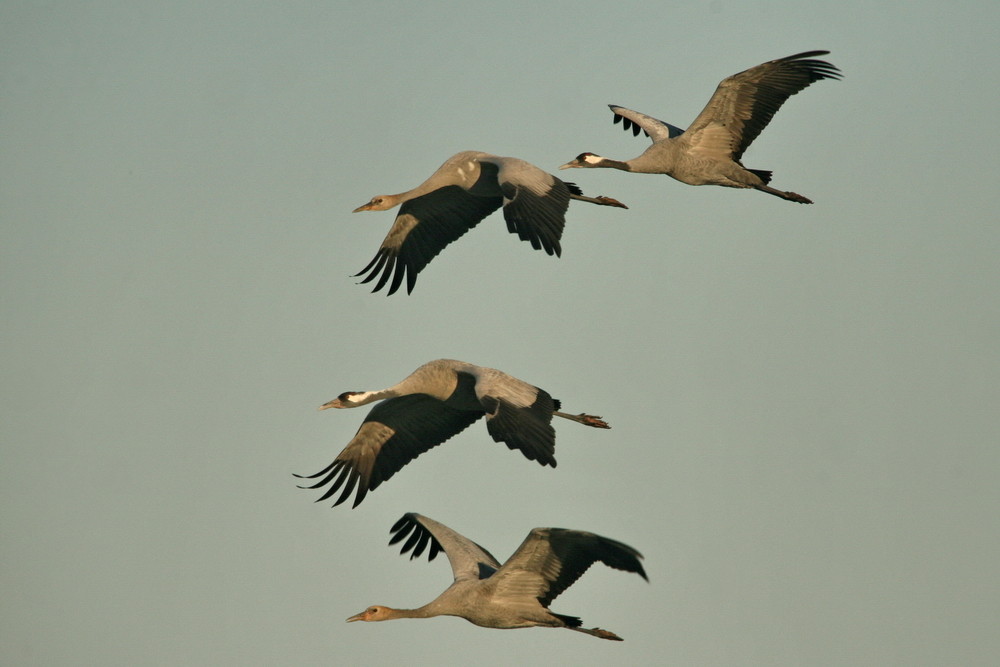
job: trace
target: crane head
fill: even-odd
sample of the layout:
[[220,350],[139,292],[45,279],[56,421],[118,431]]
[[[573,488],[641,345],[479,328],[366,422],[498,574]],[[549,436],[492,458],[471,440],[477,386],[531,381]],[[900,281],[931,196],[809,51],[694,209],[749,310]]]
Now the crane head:
[[352,212],[373,211],[379,211],[386,210],[395,206],[398,202],[394,197],[386,195],[380,195],[374,197],[367,203],[353,210]]
[[598,166],[603,159],[599,156],[593,153],[585,152],[579,155],[573,160],[559,167],[560,170],[570,168],[581,168]]
[[365,392],[344,392],[334,399],[322,405],[319,409],[322,410],[330,408],[345,408],[354,407],[358,404],[352,401],[353,397],[363,394]]
[[346,619],[346,622],[363,621],[370,622],[388,620],[392,617],[390,614],[391,608],[375,605],[367,608],[362,612],[354,615]]

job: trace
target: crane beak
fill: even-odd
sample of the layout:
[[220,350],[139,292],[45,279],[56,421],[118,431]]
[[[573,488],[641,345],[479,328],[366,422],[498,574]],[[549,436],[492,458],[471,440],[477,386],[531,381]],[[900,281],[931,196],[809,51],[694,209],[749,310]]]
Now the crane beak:
[[561,170],[580,167],[579,160],[574,160],[562,165],[557,169]]
[[337,408],[341,407],[340,400],[339,398],[330,401],[322,405],[317,409],[322,410],[332,408]]
[[365,612],[364,612],[357,614],[350,617],[346,619],[346,623],[347,622],[361,621],[364,620]]
[[371,202],[369,202],[357,208],[352,211],[354,213],[370,210],[372,206]]

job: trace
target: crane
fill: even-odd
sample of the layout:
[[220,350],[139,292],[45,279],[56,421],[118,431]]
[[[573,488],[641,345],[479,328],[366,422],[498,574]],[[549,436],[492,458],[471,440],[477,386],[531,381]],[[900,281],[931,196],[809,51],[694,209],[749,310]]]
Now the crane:
[[485,416],[488,432],[494,440],[521,451],[526,458],[554,467],[555,432],[550,422],[556,416],[597,428],[611,428],[599,417],[586,414],[569,414],[560,411],[561,404],[547,392],[501,371],[451,359],[439,359],[424,364],[399,383],[379,391],[345,392],[319,408],[353,408],[380,401],[368,414],[355,436],[328,467],[310,476],[295,475],[301,479],[319,479],[314,484],[300,488],[314,489],[331,485],[317,501],[327,500],[343,486],[342,494],[333,506],[343,503],[357,486],[353,508],[361,503],[365,496],[422,453],[442,443]]
[[565,222],[565,216],[570,199],[599,205],[627,208],[623,203],[608,197],[586,197],[575,184],[566,182],[521,159],[494,155],[477,151],[463,151],[451,157],[425,181],[414,189],[396,195],[378,195],[352,212],[383,211],[400,205],[399,213],[374,258],[356,276],[367,275],[360,283],[367,283],[378,277],[373,292],[378,292],[389,282],[388,296],[397,291],[405,277],[408,294],[412,292],[418,274],[442,250],[502,206],[508,230],[550,255],[561,256],[560,242]]
[[599,561],[612,568],[634,573],[649,581],[641,563],[641,554],[633,548],[620,542],[588,532],[558,528],[533,528],[518,548],[503,565],[479,545],[440,523],[416,513],[406,513],[392,528],[390,546],[406,539],[400,554],[411,552],[410,559],[418,558],[429,546],[428,559],[432,561],[441,550],[449,558],[455,581],[433,601],[415,609],[398,609],[380,605],[371,606],[346,620],[371,622],[405,618],[426,618],[444,615],[461,617],[478,626],[490,628],[561,627],[609,640],[622,641],[615,633],[599,628],[583,628],[581,618],[551,612],[548,608],[554,599],[579,579],[592,564]]
[[745,168],[741,162],[742,155],[787,99],[816,81],[841,78],[838,68],[826,61],[812,59],[830,52],[821,50],[805,52],[767,62],[726,78],[721,82],[705,107],[685,131],[639,112],[615,105],[610,105],[615,121],[637,136],[641,129],[653,142],[639,157],[623,161],[610,159],[586,151],[558,168],[612,168],[635,173],[664,174],[689,185],[716,185],[738,188],[752,188],[793,202],[812,204],[811,200],[799,194],[769,187],[772,171]]

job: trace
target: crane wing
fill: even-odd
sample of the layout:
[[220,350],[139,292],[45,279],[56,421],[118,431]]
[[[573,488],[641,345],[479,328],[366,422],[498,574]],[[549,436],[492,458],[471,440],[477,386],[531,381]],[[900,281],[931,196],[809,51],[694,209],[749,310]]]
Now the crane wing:
[[534,528],[515,552],[493,577],[497,597],[533,597],[546,607],[565,590],[580,578],[592,564],[599,561],[612,568],[636,573],[648,581],[640,560],[642,556],[638,551],[623,543],[588,532],[555,528]]
[[367,266],[355,275],[369,274],[360,282],[367,283],[378,277],[378,281],[372,291],[377,293],[392,278],[387,295],[395,293],[406,277],[408,294],[412,292],[418,274],[440,251],[474,227],[503,203],[500,197],[485,197],[472,195],[458,185],[447,185],[403,203],[393,224],[375,256]]
[[555,407],[546,410],[543,406],[547,403],[554,406],[555,402],[545,393],[541,401],[529,407],[518,406],[503,398],[491,396],[485,396],[480,400],[487,412],[487,426],[489,434],[497,442],[503,442],[511,449],[518,449],[528,460],[536,460],[542,465],[557,466],[554,456],[555,432],[550,422]]
[[545,391],[526,382],[495,369],[479,368],[476,377],[475,392],[480,404],[486,412],[488,432],[496,442],[503,442],[511,449],[520,450],[528,460],[536,460],[542,465],[556,466],[554,455],[555,431],[551,424],[553,412],[560,408],[560,403]]
[[428,560],[432,562],[439,552],[444,551],[452,567],[455,580],[476,580],[488,578],[501,567],[499,562],[486,550],[472,541],[440,523],[416,513],[406,513],[391,528],[392,537],[389,544],[393,545],[405,539],[400,554],[410,553],[411,560],[420,556],[429,545]]
[[819,80],[840,78],[839,69],[826,61],[811,59],[815,56],[826,55],[829,51],[810,51],[767,62],[726,78],[718,86],[710,100],[686,131],[692,142],[692,150],[698,151],[699,137],[704,137],[715,152],[718,132],[728,133],[728,150],[733,160],[739,160],[746,149],[767,125],[778,110],[788,98]]
[[613,123],[622,123],[623,130],[632,130],[633,136],[637,136],[642,131],[655,142],[679,136],[685,131],[682,129],[639,112],[615,105],[608,105],[614,114]]
[[377,404],[368,414],[355,436],[330,465],[313,475],[296,477],[319,480],[313,484],[299,488],[315,489],[330,485],[317,502],[324,501],[343,488],[334,506],[343,503],[357,486],[357,493],[352,507],[357,507],[364,499],[368,491],[372,491],[419,455],[444,442],[469,426],[482,416],[480,412],[450,408],[440,401],[423,394],[415,394],[388,399]]
[[480,157],[479,162],[484,176],[493,175],[503,194],[503,212],[509,233],[518,235],[520,240],[529,242],[536,251],[542,249],[549,255],[561,256],[560,240],[565,226],[565,214],[568,209],[571,190],[567,184],[545,171],[523,160],[508,157],[490,158]]

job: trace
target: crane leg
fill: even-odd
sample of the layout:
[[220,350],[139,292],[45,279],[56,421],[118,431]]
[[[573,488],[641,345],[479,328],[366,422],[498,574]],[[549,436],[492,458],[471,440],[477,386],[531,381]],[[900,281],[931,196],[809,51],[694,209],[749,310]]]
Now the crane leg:
[[616,641],[623,641],[623,639],[614,633],[600,628],[567,627],[568,629],[580,632],[604,639]]
[[627,209],[627,206],[614,198],[604,196],[590,197],[582,195],[571,194],[570,197],[576,200],[583,201],[599,205],[618,207]]
[[600,417],[582,413],[577,415],[556,411],[553,415],[571,420],[589,426],[597,428],[610,429],[610,426]]
[[812,204],[813,202],[809,199],[796,193],[788,191],[783,191],[764,185],[751,186],[760,191],[791,201],[804,204]]

